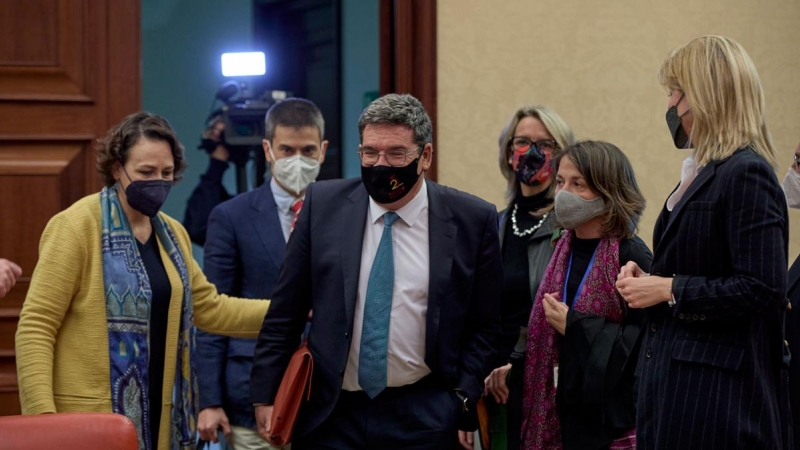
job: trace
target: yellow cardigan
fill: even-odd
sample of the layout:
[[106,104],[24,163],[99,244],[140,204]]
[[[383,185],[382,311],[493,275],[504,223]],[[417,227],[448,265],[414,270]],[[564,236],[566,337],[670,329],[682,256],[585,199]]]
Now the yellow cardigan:
[[[22,414],[33,414],[74,411],[95,412],[112,412],[108,334],[106,317],[101,246],[101,209],[99,193],[83,198],[50,220],[41,238],[39,249],[39,257],[21,313],[16,336],[16,358]],[[192,256],[190,240],[184,227],[174,219],[160,213],[172,229],[185,260],[193,294],[195,326],[205,331],[235,337],[256,338],[269,305],[269,301],[251,301],[218,294],[215,286],[208,281]],[[158,449],[169,449],[172,387],[175,375],[177,348],[183,296],[183,289],[180,275],[159,240],[160,253],[173,290],[169,310],[162,395],[163,403]]]

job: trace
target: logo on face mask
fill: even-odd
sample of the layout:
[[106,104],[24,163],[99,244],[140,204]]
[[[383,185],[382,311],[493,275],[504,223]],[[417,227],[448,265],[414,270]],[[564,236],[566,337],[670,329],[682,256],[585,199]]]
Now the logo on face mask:
[[419,161],[418,157],[405,167],[379,166],[361,167],[362,180],[369,195],[379,204],[389,204],[397,201],[405,197],[417,181],[420,175],[417,171]]
[[402,188],[406,185],[405,184],[397,178],[396,174],[392,174],[390,178],[390,182],[391,190],[394,191]]
[[529,186],[538,186],[546,182],[550,177],[552,173],[551,150],[546,150],[540,151],[533,143],[526,151],[522,152],[514,151],[512,158],[512,167],[519,182]]

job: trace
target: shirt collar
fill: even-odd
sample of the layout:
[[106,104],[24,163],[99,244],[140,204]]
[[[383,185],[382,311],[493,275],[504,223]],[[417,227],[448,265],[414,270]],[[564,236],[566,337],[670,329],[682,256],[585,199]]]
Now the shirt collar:
[[275,202],[281,212],[287,213],[290,211],[292,204],[298,199],[289,193],[278,184],[273,176],[270,180],[270,187],[272,191]]
[[[409,227],[413,227],[414,223],[418,220],[422,212],[427,210],[428,205],[427,186],[426,182],[423,178],[422,186],[420,190],[410,202],[398,210],[394,211]],[[389,210],[378,204],[370,196],[369,201],[369,209],[370,223],[374,224]]]

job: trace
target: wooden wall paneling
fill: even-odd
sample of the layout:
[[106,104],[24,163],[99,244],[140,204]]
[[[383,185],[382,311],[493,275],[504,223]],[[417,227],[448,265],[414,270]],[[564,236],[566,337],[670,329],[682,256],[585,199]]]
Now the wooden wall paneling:
[[380,0],[380,88],[382,94],[393,92],[412,94],[422,102],[429,114],[433,123],[433,141],[434,147],[433,164],[425,176],[435,181],[437,177],[436,132],[437,118],[436,1],[428,0]]
[[18,394],[13,340],[19,314],[38,255],[39,238],[48,220],[80,198],[99,189],[100,183],[95,168],[95,142],[109,127],[140,108],[140,0],[1,0],[0,5],[0,201],[3,211],[0,221],[0,256],[19,262],[23,270],[23,276],[12,291],[0,302],[0,415],[19,413]]

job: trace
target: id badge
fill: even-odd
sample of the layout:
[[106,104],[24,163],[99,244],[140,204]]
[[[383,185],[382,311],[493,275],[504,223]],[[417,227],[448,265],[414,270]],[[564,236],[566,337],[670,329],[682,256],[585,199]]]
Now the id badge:
[[555,364],[553,368],[554,382],[554,388],[556,388],[557,390],[558,385],[559,369],[559,365],[557,364]]

